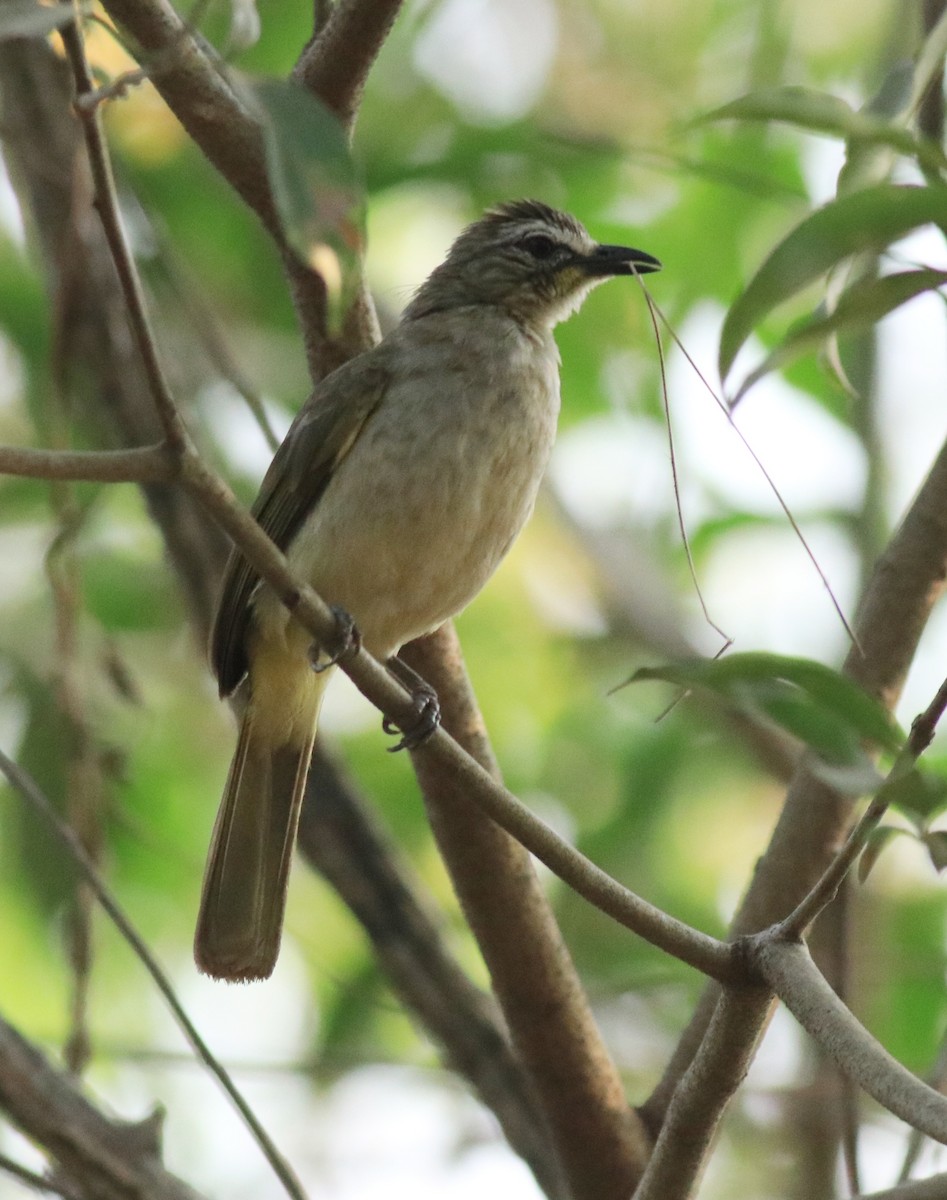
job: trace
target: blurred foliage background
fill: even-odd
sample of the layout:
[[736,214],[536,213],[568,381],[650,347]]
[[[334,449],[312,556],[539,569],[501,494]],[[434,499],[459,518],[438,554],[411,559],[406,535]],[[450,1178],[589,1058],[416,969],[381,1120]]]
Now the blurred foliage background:
[[[921,41],[921,3],[716,0],[418,0],[401,15],[370,79],[353,142],[368,196],[367,275],[384,321],[390,322],[463,225],[493,201],[531,194],[576,213],[598,239],[642,246],[666,264],[649,287],[706,375],[712,378],[723,313],[777,240],[834,193],[844,145],[781,125],[694,122],[694,118],[753,89],[790,84],[825,89],[859,107]],[[714,653],[721,642],[700,613],[677,526],[655,340],[639,288],[610,282],[559,333],[564,403],[559,444],[537,515],[495,580],[458,623],[470,669],[508,785],[603,867],[655,903],[715,934],[722,933],[778,811],[783,785],[764,751],[709,707],[687,701],[656,723],[672,692],[653,684],[611,692],[637,668],[692,649]],[[317,1197],[468,1197],[495,1186],[509,1199],[538,1195],[528,1172],[499,1145],[490,1120],[460,1091],[386,990],[363,934],[327,887],[301,867],[293,874],[286,946],[273,982],[227,992],[197,977],[189,952],[203,859],[234,738],[229,711],[219,703],[154,530],[135,489],[81,487],[72,502],[82,603],[77,635],[84,710],[109,777],[104,859],[111,886],[171,971],[183,997]],[[249,502],[270,456],[236,381],[259,396],[279,433],[307,394],[307,373],[282,272],[268,240],[146,84],[106,109],[121,193],[172,382],[197,437]],[[766,379],[743,400],[737,419],[790,502],[844,609],[851,614],[863,576],[944,437],[944,306],[935,292],[913,302],[860,341],[856,398],[815,354]],[[769,649],[839,662],[847,640],[826,594],[763,480],[682,357],[669,348],[668,379],[685,517],[711,615],[741,650]],[[172,1029],[139,965],[104,921],[96,921],[91,995],[92,1083],[126,1112],[167,1104],[167,1164],[197,1185],[232,1197],[276,1195],[276,1184]],[[921,1073],[935,1061],[944,1027],[944,891],[917,842],[896,838],[852,903],[853,1009],[895,1054]],[[53,551],[64,520],[61,501],[47,485],[0,479],[0,743],[61,801],[67,728],[57,698]],[[0,791],[0,997],[6,1017],[43,1044],[60,1047],[70,1031],[70,969],[63,928],[73,875],[46,832],[8,791]],[[632,937],[549,880],[566,936],[635,1101],[654,1085],[700,988],[695,974]],[[799,1164],[819,1137],[801,1115],[815,1065],[789,1017],[777,1017],[701,1195],[804,1196]],[[55,444],[68,421],[51,401],[53,323],[11,188],[0,181],[0,440],[14,444]],[[432,846],[408,762],[385,755],[376,714],[340,679],[322,725],[435,898],[457,955],[486,982]],[[308,34],[309,0],[260,6],[260,40],[231,57],[240,73],[285,77]],[[944,670],[947,622],[939,618],[925,641],[901,716],[925,705]],[[892,1121],[867,1114],[877,1131],[863,1155],[868,1182],[890,1182],[900,1140]],[[747,370],[821,297],[811,289],[762,325],[748,349]],[[105,76],[131,64],[101,26],[90,32],[90,56]],[[938,239],[923,233],[899,249],[905,259],[944,266]],[[207,37],[226,44],[231,11],[221,2],[206,12]]]

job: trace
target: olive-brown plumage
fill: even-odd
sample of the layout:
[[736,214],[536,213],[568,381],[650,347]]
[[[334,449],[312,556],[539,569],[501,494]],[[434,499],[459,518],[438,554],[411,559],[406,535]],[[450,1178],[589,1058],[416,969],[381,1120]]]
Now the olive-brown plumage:
[[[367,651],[387,661],[408,641],[432,631],[468,604],[494,571],[530,514],[554,438],[559,405],[558,353],[551,334],[555,324],[576,309],[593,285],[610,276],[658,270],[658,261],[638,250],[595,244],[576,219],[533,200],[499,206],[463,232],[407,308],[401,322],[380,344],[328,375],[301,410],[265,476],[253,512],[262,527],[286,553],[292,569],[327,601],[352,615]],[[311,670],[311,639],[236,551],[227,566],[211,643],[211,660],[224,696],[236,691],[242,725],[209,852],[195,943],[197,965],[211,976],[233,980],[264,978],[273,971],[279,947],[289,868],[318,714],[329,674]]]

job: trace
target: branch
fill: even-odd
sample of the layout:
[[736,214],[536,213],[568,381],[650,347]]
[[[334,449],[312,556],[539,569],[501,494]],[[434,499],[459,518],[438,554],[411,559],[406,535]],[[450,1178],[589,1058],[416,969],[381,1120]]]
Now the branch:
[[171,481],[176,475],[176,458],[163,444],[138,449],[107,451],[74,451],[5,447],[0,447],[0,474],[46,480],[112,483],[132,482],[141,484]]
[[[893,536],[872,573],[855,622],[855,633],[864,652],[850,651],[843,671],[891,710],[895,706],[931,610],[944,589],[947,572],[947,446],[945,442],[898,531]],[[782,919],[810,890],[831,863],[851,824],[854,800],[837,793],[813,775],[805,761],[796,772],[772,838],[731,927],[733,937],[761,930]],[[720,993],[714,987],[706,990],[659,1084],[641,1111],[653,1130],[659,1129],[674,1089],[698,1049]]]
[[267,174],[262,134],[258,123],[241,102],[206,43],[199,40],[167,0],[106,0],[103,6],[110,17],[137,43],[136,54],[159,93],[205,156],[259,218],[280,246],[284,241],[280,221]]
[[[468,785],[421,750],[412,755],[433,831],[466,916],[477,939],[519,1055],[528,1067],[574,1198],[630,1195],[639,1179],[649,1152],[648,1140],[636,1116],[629,1111],[619,1075],[603,1041],[526,848],[472,804]],[[494,789],[499,787],[499,774],[464,671],[459,642],[451,625],[403,650],[401,655],[434,687],[440,698],[444,728],[472,754]]]
[[199,1200],[198,1193],[164,1168],[159,1156],[160,1117],[151,1117],[140,1123],[121,1123],[108,1119],[84,1097],[71,1077],[58,1069],[0,1018],[0,1105],[26,1135],[44,1147],[88,1200],[140,1200],[145,1195],[151,1200]]
[[403,0],[337,0],[326,23],[303,51],[294,69],[294,76],[336,114],[347,128],[353,124],[364,86],[371,68],[394,22]]
[[921,755],[932,742],[937,725],[947,707],[947,679],[945,679],[927,709],[915,718],[907,743],[896,759],[886,778],[839,852],[809,893],[779,925],[779,935],[788,940],[799,938],[816,918],[834,898],[847,874],[864,847],[871,833],[881,820],[888,808],[895,789],[911,772]]
[[493,1111],[511,1147],[528,1163],[545,1195],[552,1200],[566,1200],[568,1193],[544,1116],[527,1076],[512,1049],[501,1013],[492,997],[475,987],[448,951],[433,907],[422,904],[417,890],[373,814],[359,803],[341,769],[318,744],[310,768],[299,829],[299,847],[344,899],[367,934],[390,987],[441,1049],[445,1060],[471,1083],[485,1105]]
[[813,962],[804,943],[781,940],[768,934],[748,941],[752,961],[774,991],[812,1037],[833,1059],[844,1074],[855,1081],[886,1109],[912,1126],[943,1144],[947,1144],[947,1098],[926,1084],[897,1061],[869,1034],[835,993]]
[[766,1026],[772,997],[767,988],[726,989],[719,998],[701,1046],[677,1086],[665,1117],[655,1149],[634,1200],[686,1200],[693,1195],[718,1125],[726,1106],[744,1079]]
[[188,442],[187,434],[173,400],[161,366],[154,336],[151,330],[139,277],[120,220],[110,161],[101,130],[99,107],[81,104],[82,99],[95,91],[78,24],[74,20],[62,28],[61,33],[67,57],[73,72],[78,103],[74,106],[82,126],[95,190],[94,199],[125,300],[127,315],[168,449],[176,453],[182,451]]
[[[732,948],[670,916],[615,881],[537,817],[457,744],[443,728],[438,728],[416,753],[416,762],[431,758],[456,790],[472,800],[583,897],[646,940],[714,978],[725,980],[734,978]],[[251,566],[273,590],[282,603],[322,646],[334,646],[339,639],[338,619],[324,601],[290,571],[287,560],[249,513],[238,504],[228,486],[192,451],[186,451],[180,462],[180,480],[229,535]],[[406,689],[363,648],[338,664],[360,690],[398,729],[409,728],[416,717],[414,703]]]

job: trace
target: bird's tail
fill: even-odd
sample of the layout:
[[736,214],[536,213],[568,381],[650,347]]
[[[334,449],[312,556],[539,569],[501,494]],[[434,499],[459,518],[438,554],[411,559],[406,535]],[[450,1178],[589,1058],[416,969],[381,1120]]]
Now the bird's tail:
[[319,686],[310,689],[308,714],[295,713],[288,740],[275,734],[272,721],[263,720],[252,696],[242,719],[239,737],[216,822],[207,862],[195,939],[195,959],[200,970],[213,977],[233,981],[264,979],[272,973],[279,952],[289,872],[325,679],[317,676]]

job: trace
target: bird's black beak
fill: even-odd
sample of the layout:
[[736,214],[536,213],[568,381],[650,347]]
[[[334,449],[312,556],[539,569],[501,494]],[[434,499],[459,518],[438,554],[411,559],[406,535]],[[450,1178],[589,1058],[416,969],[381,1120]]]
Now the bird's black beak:
[[588,255],[583,257],[582,264],[587,274],[593,277],[602,277],[652,273],[660,270],[662,265],[658,259],[643,251],[618,245],[600,244]]

